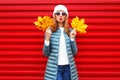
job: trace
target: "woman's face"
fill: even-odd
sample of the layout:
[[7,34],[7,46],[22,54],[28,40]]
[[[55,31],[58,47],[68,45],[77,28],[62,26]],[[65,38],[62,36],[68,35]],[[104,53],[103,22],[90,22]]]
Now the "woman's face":
[[56,19],[57,21],[61,23],[62,22],[64,22],[66,17],[66,13],[64,11],[60,10],[55,13]]

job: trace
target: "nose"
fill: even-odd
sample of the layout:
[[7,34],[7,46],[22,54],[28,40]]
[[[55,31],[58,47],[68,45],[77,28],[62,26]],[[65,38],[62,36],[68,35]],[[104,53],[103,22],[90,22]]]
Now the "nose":
[[60,13],[60,17],[62,17],[62,13]]
[[59,17],[62,18],[62,16]]

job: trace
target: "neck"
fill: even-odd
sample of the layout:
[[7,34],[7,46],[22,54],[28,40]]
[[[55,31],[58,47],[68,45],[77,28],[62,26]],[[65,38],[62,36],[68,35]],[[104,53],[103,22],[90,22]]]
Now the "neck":
[[60,27],[63,27],[63,23],[58,23],[59,28]]

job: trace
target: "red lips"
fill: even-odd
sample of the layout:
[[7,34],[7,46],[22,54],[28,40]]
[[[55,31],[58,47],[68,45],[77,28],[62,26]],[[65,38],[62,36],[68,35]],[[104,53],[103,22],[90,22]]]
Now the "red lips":
[[62,20],[62,17],[60,17],[59,20]]

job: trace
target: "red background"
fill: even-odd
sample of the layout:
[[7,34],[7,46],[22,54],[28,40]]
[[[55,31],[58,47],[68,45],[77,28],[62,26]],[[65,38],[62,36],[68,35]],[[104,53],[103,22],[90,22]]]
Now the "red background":
[[73,0],[55,0],[57,1],[51,0],[0,0],[0,80],[43,80],[46,65],[47,59],[48,58],[44,56],[42,52],[43,44],[43,37],[43,32],[39,31],[33,23],[35,21],[36,21],[38,16],[42,16],[47,15],[52,16],[52,14],[54,6],[60,3],[66,5],[69,11],[70,18],[69,19],[69,23],[74,16],[78,16],[81,18],[85,18],[85,23],[89,25],[87,29],[87,33],[82,35],[81,34],[77,34],[77,44],[79,52],[78,53],[75,57],[75,59],[79,75],[80,80],[120,80],[120,0],[81,0],[77,1]]

